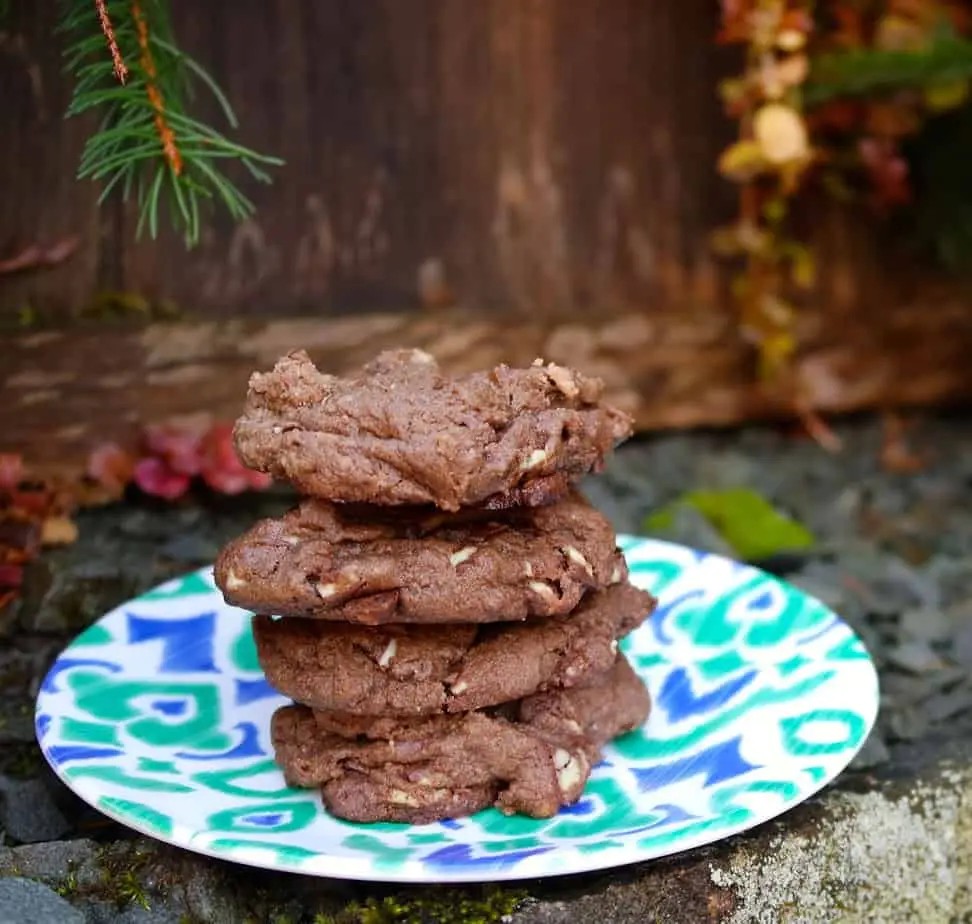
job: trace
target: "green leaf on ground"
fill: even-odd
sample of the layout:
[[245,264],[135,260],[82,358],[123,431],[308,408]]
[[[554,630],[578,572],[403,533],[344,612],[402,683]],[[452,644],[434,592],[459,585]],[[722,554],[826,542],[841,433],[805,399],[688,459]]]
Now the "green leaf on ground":
[[816,543],[813,534],[801,524],[777,510],[769,501],[756,492],[746,488],[731,488],[721,490],[688,492],[673,502],[649,515],[644,522],[644,528],[651,533],[664,533],[672,528],[675,518],[675,509],[682,504],[692,507],[702,515],[741,559],[753,561],[769,557],[777,553],[812,547]]

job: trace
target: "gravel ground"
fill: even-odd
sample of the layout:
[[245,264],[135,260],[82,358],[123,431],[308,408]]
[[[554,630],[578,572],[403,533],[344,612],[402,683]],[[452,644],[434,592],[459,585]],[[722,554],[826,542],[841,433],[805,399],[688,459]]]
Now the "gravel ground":
[[[866,786],[867,771],[893,772],[897,753],[931,738],[972,736],[972,424],[972,419],[942,417],[918,421],[911,434],[915,443],[932,453],[926,468],[915,474],[891,474],[879,466],[881,427],[871,418],[839,426],[844,452],[830,456],[813,443],[769,429],[673,435],[634,441],[621,449],[605,474],[586,483],[585,490],[623,532],[643,532],[644,517],[689,490],[748,486],[813,531],[819,542],[810,551],[781,555],[760,563],[820,597],[851,623],[866,641],[882,673],[883,708],[877,729],[847,778]],[[272,886],[250,872],[241,878],[212,863],[177,906],[144,908],[136,895],[106,895],[104,870],[110,851],[122,849],[128,833],[85,807],[53,779],[33,742],[32,703],[44,672],[68,638],[107,609],[173,575],[211,560],[222,542],[243,530],[254,518],[286,509],[291,497],[274,492],[256,499],[219,499],[187,508],[129,504],[83,513],[79,543],[49,554],[31,568],[23,599],[0,614],[0,827],[6,846],[25,844],[15,868],[0,846],[0,921],[123,921],[135,924],[197,920],[242,920],[240,894],[265,903],[255,920],[271,920]],[[664,537],[723,552],[725,543],[702,516],[681,514]],[[77,869],[100,868],[91,887],[70,895],[73,917],[62,896],[29,880],[54,881],[52,872],[71,861]],[[37,869],[24,869],[25,857],[32,857]],[[300,921],[300,911],[289,910],[290,921]],[[351,887],[333,886],[342,895]]]

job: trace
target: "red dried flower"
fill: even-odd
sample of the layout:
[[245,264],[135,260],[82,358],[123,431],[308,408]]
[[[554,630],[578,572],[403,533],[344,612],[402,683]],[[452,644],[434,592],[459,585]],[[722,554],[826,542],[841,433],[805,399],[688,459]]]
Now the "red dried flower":
[[143,443],[149,454],[163,460],[170,469],[178,473],[191,476],[199,475],[201,468],[201,445],[203,434],[198,428],[168,424],[146,426],[143,436]]
[[22,457],[18,454],[12,453],[0,453],[0,491],[13,491],[23,479],[24,473]]
[[260,490],[267,488],[273,482],[269,476],[247,469],[240,460],[236,452],[232,437],[233,431],[232,425],[225,423],[216,423],[204,436],[201,444],[202,462],[201,474],[203,479],[212,489],[225,494],[239,494],[249,489]]
[[187,492],[191,483],[191,476],[174,470],[161,459],[152,457],[147,457],[138,461],[134,469],[134,482],[145,493],[168,500],[175,500]]
[[87,468],[87,476],[100,485],[114,492],[119,493],[132,481],[135,465],[135,460],[131,454],[116,443],[106,443],[94,449],[89,458]]

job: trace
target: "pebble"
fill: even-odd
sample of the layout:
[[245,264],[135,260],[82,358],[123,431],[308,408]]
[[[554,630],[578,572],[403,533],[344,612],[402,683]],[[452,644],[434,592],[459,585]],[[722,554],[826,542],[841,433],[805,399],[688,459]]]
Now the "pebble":
[[910,640],[894,646],[888,651],[886,656],[889,663],[907,672],[915,674],[924,674],[934,671],[943,666],[941,658],[925,640]]
[[861,750],[855,757],[851,764],[851,769],[858,771],[870,770],[887,763],[891,758],[890,752],[879,729],[875,729],[868,738]]
[[932,643],[947,641],[953,633],[953,627],[949,619],[941,609],[937,608],[926,607],[924,608],[910,608],[904,611],[901,615],[899,623],[902,635],[910,639]]
[[120,912],[115,903],[105,902],[89,902],[85,908],[85,924],[180,924],[190,919],[185,914],[154,904],[146,908],[138,904],[131,905]]
[[9,838],[21,843],[35,843],[55,840],[71,830],[71,824],[54,802],[52,795],[44,781],[39,779],[15,780],[0,775],[0,826]]
[[957,629],[954,637],[952,650],[956,660],[967,669],[972,671],[972,622],[968,622]]
[[159,555],[177,562],[203,565],[213,562],[221,547],[221,543],[212,537],[200,535],[196,533],[184,533],[174,537],[160,547]]
[[0,879],[0,924],[87,924],[84,914],[47,886],[39,882],[14,876]]
[[90,888],[101,882],[103,872],[98,861],[99,844],[87,839],[76,839],[67,841],[56,841],[26,845],[13,848],[0,848],[0,877],[17,874],[40,880],[53,886],[62,883],[69,870],[73,871],[79,888]]
[[722,537],[705,516],[692,506],[677,503],[671,510],[671,524],[664,529],[654,533],[655,537],[732,558],[736,557],[734,550]]

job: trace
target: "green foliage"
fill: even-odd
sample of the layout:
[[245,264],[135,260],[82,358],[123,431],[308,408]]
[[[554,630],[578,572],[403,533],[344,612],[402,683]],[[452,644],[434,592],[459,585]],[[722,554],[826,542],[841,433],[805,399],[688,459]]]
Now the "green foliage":
[[407,897],[368,898],[363,902],[355,902],[333,915],[321,913],[315,916],[313,924],[496,924],[508,919],[523,903],[527,897],[523,891],[508,891],[497,888],[487,888],[479,896],[460,892],[425,890]]
[[869,97],[905,90],[919,90],[957,83],[972,78],[972,41],[960,37],[947,27],[942,27],[927,49],[920,51],[889,51],[873,49],[855,49],[814,56],[809,77],[803,89],[804,104],[809,108],[838,98]]
[[200,86],[213,96],[230,127],[237,128],[237,120],[226,97],[208,73],[177,47],[165,0],[141,0],[140,4],[106,0],[105,8],[111,23],[119,56],[128,72],[122,84],[94,3],[77,0],[63,0],[60,30],[67,36],[66,67],[77,79],[67,116],[77,116],[92,110],[101,114],[100,126],[87,142],[81,160],[78,176],[103,183],[101,200],[118,191],[126,200],[134,195],[139,212],[138,235],[147,229],[153,239],[158,231],[160,212],[166,207],[174,224],[190,247],[199,240],[202,207],[219,202],[237,221],[253,213],[254,205],[222,171],[220,165],[235,161],[260,182],[270,182],[263,167],[283,163],[278,159],[258,153],[235,142],[192,116],[189,105]]
[[684,494],[670,505],[652,514],[645,520],[644,527],[649,533],[664,533],[673,523],[673,510],[676,505],[689,505],[703,515],[742,560],[756,561],[781,552],[807,548],[814,545],[814,536],[805,527],[781,513],[759,494],[746,488],[732,488],[718,491],[694,491]]

